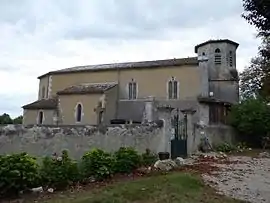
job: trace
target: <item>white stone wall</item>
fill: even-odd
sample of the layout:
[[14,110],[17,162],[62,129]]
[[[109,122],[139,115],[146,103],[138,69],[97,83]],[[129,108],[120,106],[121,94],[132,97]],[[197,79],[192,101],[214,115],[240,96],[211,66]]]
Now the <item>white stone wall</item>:
[[149,125],[129,125],[104,127],[99,129],[96,127],[88,126],[44,127],[32,127],[26,128],[21,125],[12,125],[3,127],[0,127],[0,154],[19,152],[27,152],[32,155],[39,156],[50,155],[54,153],[61,153],[62,150],[68,150],[72,157],[78,159],[87,151],[95,147],[108,151],[114,151],[118,149],[122,146],[128,146],[135,147],[140,152],[144,152],[148,148],[154,152],[166,151],[169,139],[165,134],[163,129],[153,124]]

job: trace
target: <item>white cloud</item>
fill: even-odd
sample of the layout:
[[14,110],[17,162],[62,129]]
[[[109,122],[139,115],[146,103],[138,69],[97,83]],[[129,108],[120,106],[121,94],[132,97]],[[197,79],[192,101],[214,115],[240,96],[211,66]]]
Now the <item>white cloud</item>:
[[136,0],[132,1],[122,0],[115,1],[111,0],[102,1],[98,0],[57,0],[27,0],[23,1],[9,0],[1,0],[0,5],[0,74],[1,78],[0,83],[1,87],[0,92],[1,99],[0,104],[0,114],[5,112],[17,117],[22,111],[20,107],[25,104],[34,101],[37,97],[38,82],[37,77],[49,71],[79,65],[102,63],[186,57],[195,55],[194,50],[195,45],[209,39],[228,38],[239,43],[237,66],[240,71],[249,63],[250,58],[256,55],[259,42],[255,37],[255,29],[246,23],[240,16],[243,9],[240,1],[230,0],[224,1],[208,0],[207,2],[199,0],[173,0],[169,1],[159,0]]

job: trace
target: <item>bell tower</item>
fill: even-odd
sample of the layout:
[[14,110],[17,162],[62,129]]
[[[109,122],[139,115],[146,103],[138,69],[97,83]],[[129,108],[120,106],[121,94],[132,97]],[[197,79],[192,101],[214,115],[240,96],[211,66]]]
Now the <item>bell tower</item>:
[[[238,76],[238,72],[236,68],[236,51],[239,45],[239,44],[233,41],[226,39],[222,39],[218,40],[210,40],[195,46],[195,51],[200,59],[203,58],[208,60],[204,63],[199,63],[200,65],[203,64],[207,70],[208,78],[208,96],[218,100],[227,101],[225,102],[235,103],[239,101],[239,91]],[[198,68],[203,68],[202,66]]]

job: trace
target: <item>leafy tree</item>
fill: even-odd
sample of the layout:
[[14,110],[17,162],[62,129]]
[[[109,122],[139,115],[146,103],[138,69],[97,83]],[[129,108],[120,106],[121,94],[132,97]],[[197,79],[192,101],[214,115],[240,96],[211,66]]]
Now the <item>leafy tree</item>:
[[4,113],[4,114],[0,116],[0,124],[12,124],[13,122],[13,120],[11,118],[8,114]]
[[0,116],[0,124],[22,124],[22,122],[23,116],[19,116],[13,120],[10,116],[10,115],[5,113],[1,115]]
[[259,48],[258,56],[254,57],[251,61],[250,66],[245,69],[240,75],[240,83],[241,95],[244,99],[249,98],[254,98],[261,97],[269,101],[270,95],[270,0],[243,0],[243,6],[245,11],[242,15],[250,24],[255,26],[258,31],[258,35],[262,40],[262,44]]
[[267,105],[267,102],[261,99],[247,99],[236,105],[231,108],[231,111],[229,115],[229,121],[234,128],[238,131],[240,135],[242,135],[247,138],[252,142],[257,144],[257,146],[260,142],[262,137],[267,135],[268,132],[270,132],[270,106]]
[[269,100],[270,94],[270,39],[264,39],[261,47],[259,47],[259,51],[258,56],[253,58],[249,67],[245,68],[245,69],[240,75],[240,86],[242,97],[246,99],[247,98],[254,98],[261,97],[267,100]]
[[17,117],[13,120],[13,124],[22,124],[23,116],[19,116]]
[[[264,75],[263,73],[262,83],[262,87],[261,92],[260,92],[263,97],[267,97],[269,101],[270,93],[270,37],[267,38],[265,38],[261,47],[260,48],[260,54],[262,61],[263,62],[261,64]],[[270,2],[269,3],[270,5]],[[269,11],[270,13],[270,10]]]
[[252,25],[253,25],[257,28],[259,32],[259,36],[269,37],[270,35],[270,4],[269,0],[243,0],[243,5],[245,12],[242,16]]

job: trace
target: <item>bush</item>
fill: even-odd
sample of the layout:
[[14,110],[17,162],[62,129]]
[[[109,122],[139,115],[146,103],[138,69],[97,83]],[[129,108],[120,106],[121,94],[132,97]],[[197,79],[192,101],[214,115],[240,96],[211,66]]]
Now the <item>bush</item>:
[[262,137],[266,136],[269,131],[270,131],[270,108],[265,101],[258,99],[248,99],[250,100],[246,100],[239,104],[233,106],[229,115],[229,119],[230,123],[239,133],[242,137],[245,136],[245,139],[241,139],[241,140],[245,140],[249,145],[250,143],[252,147],[253,146],[255,145],[260,146],[261,140]]
[[146,152],[141,155],[141,164],[144,166],[150,166],[154,164],[158,159],[158,156],[150,151],[149,149],[146,149]]
[[217,146],[217,151],[226,153],[235,151],[236,149],[236,147],[228,143],[224,143],[222,144]]
[[114,167],[114,171],[120,173],[129,173],[140,166],[141,159],[139,153],[138,155],[137,151],[132,148],[128,147],[127,148],[123,147],[122,146],[119,150],[114,153],[115,158],[116,162]]
[[237,149],[240,150],[247,150],[248,149],[248,145],[244,142],[241,142],[237,144]]
[[40,172],[42,180],[43,185],[45,185],[58,188],[62,188],[67,186],[73,183],[74,182],[79,180],[80,176],[78,168],[78,164],[76,162],[69,158],[67,151],[63,151],[61,156],[57,157],[56,156],[52,157],[45,157],[43,160],[42,166]]
[[98,149],[94,149],[84,154],[82,158],[82,168],[83,176],[86,178],[90,178],[92,177],[96,179],[96,180],[100,180],[111,177],[113,173],[114,160],[110,153],[107,153],[102,150]]
[[39,180],[38,169],[38,165],[35,158],[28,155],[29,154],[23,153],[19,153],[21,154],[5,155],[0,156],[0,196],[11,195],[15,195],[19,194],[20,191],[23,191],[27,189],[32,188],[37,186]]

